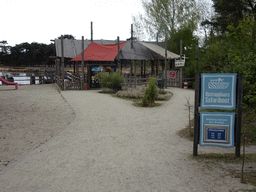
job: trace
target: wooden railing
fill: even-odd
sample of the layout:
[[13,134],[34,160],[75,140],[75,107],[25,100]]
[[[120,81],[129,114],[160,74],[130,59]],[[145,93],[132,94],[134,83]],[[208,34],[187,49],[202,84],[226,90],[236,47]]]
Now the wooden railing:
[[121,85],[124,86],[132,88],[132,87],[136,88],[138,86],[144,86],[146,87],[148,83],[149,79],[149,78],[133,77],[125,77],[124,79],[124,83]]
[[59,87],[60,88],[62,89],[63,87],[63,83],[62,79],[58,76],[56,74],[55,79],[55,81]]

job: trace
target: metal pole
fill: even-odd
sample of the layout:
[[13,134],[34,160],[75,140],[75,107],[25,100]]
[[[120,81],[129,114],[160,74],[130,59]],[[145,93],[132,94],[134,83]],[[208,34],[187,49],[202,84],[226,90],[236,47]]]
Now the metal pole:
[[167,36],[166,34],[165,43],[165,87],[167,90]]
[[82,77],[81,90],[84,90],[85,88],[84,81],[85,83],[84,70],[84,36],[82,36],[82,51],[81,55],[82,59],[81,61],[82,73]]
[[61,61],[61,67],[62,81],[62,88],[64,91],[64,80],[65,76],[64,71],[64,50],[63,39],[63,35],[61,35],[61,56],[62,54]]

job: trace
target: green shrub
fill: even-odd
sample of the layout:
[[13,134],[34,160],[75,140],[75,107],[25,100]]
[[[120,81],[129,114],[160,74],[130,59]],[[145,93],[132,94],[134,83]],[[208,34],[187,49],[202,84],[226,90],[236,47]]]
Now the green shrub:
[[153,77],[151,77],[148,84],[148,88],[146,90],[144,94],[144,96],[142,100],[142,106],[147,107],[145,106],[150,106],[152,107],[154,105],[156,97],[158,94],[157,85],[156,87],[157,79]]
[[116,86],[121,86],[121,85],[124,81],[123,77],[118,73],[117,72],[108,74],[110,73],[108,73],[104,72],[100,74],[100,78],[99,79],[100,83],[103,88],[109,88],[114,90],[118,87]]

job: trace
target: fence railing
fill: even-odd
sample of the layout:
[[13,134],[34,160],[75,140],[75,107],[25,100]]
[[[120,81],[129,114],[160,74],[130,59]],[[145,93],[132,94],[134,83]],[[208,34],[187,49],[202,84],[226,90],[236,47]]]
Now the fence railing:
[[[65,90],[78,90],[83,89],[82,86],[82,77],[78,76],[76,76],[68,72],[65,72],[65,75],[64,84],[63,86],[63,81],[61,77],[57,76],[56,77],[56,82],[60,88],[63,88]],[[87,75],[85,75],[85,80],[84,85],[86,81],[87,83]]]
[[132,87],[136,88],[138,86],[144,86],[146,87],[148,83],[149,79],[150,78],[135,77],[137,78],[133,77],[125,77],[124,79],[124,83],[121,85],[124,86],[128,87],[132,88]]

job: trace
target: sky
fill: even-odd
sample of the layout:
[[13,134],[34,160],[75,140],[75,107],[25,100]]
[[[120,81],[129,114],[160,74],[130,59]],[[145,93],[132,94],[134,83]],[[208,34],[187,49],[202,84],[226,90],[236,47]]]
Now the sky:
[[93,39],[99,39],[116,40],[118,35],[122,41],[131,37],[130,33],[132,21],[132,15],[135,15],[140,12],[143,13],[144,11],[140,0],[65,0],[0,0],[1,14],[1,20],[0,41],[6,40],[10,46],[26,42],[30,43],[35,42],[39,43],[50,44],[52,39],[56,38],[63,34],[72,34],[77,39],[81,39],[83,35],[85,39],[91,39],[91,22],[93,22]]

